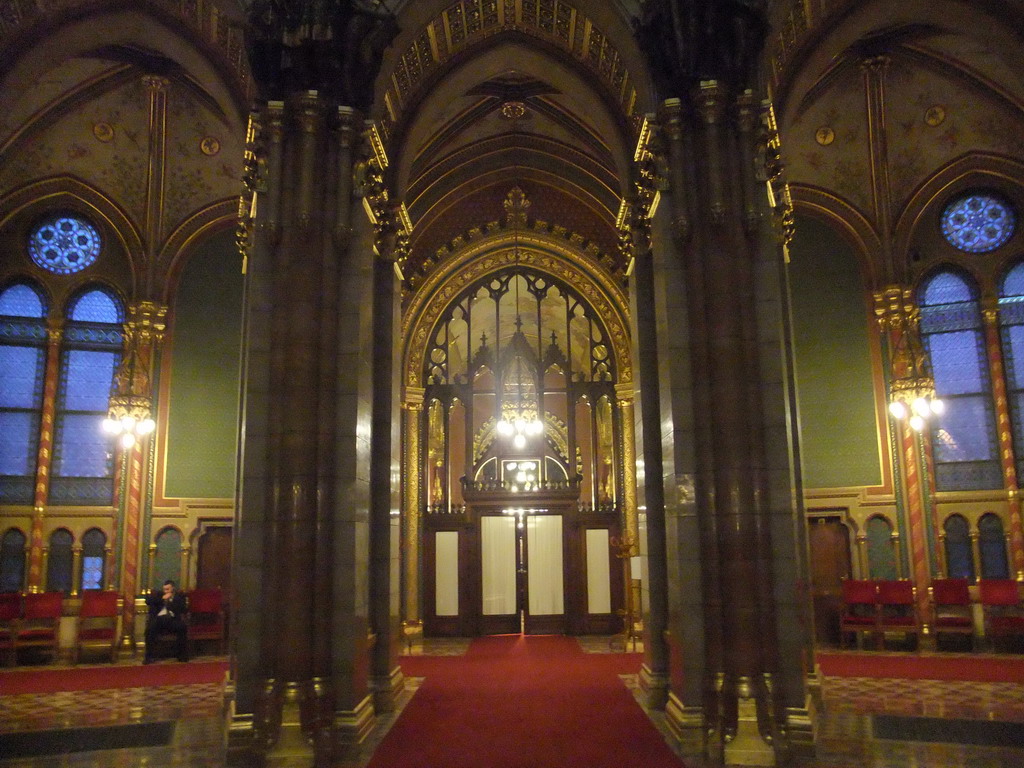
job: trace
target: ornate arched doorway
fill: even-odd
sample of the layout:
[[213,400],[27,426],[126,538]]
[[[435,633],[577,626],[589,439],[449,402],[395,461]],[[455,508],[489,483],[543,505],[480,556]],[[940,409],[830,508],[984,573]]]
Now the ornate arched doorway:
[[633,441],[629,391],[631,374],[621,289],[592,259],[534,230],[525,231],[527,202],[521,188],[514,187],[505,201],[509,216],[502,228],[452,259],[449,267],[417,292],[408,308],[407,388],[405,548],[407,594],[422,595],[419,606],[406,602],[407,616],[420,609],[426,635],[470,635],[515,632],[609,633],[619,630],[624,596],[622,566],[612,545],[636,527],[633,475],[624,471]]

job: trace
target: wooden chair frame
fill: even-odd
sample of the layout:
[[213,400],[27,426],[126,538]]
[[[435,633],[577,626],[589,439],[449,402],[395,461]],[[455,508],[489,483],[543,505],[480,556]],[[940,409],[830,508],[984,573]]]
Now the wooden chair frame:
[[934,613],[933,630],[936,637],[941,634],[963,634],[969,636],[972,641],[976,633],[968,579],[934,579],[928,590]]
[[217,641],[218,653],[223,653],[226,623],[223,602],[223,593],[221,589],[196,589],[191,591],[188,596],[189,611],[188,626],[188,640],[190,647],[190,651],[194,654],[196,643],[200,641]]
[[46,592],[44,593],[28,593],[24,595],[22,614],[15,633],[14,646],[15,654],[24,647],[41,647],[50,651],[55,661],[59,653],[59,626],[63,611],[63,592]]
[[980,579],[978,583],[980,599],[983,612],[986,641],[991,645],[995,638],[1024,636],[1024,608],[1020,595],[1020,584],[1012,579]]
[[100,647],[108,652],[112,663],[117,660],[120,623],[119,596],[116,592],[103,590],[87,590],[82,592],[82,600],[77,627],[76,638],[73,655],[73,663],[77,664],[84,646]]
[[842,583],[842,603],[840,617],[840,639],[841,647],[846,648],[846,633],[855,633],[856,643],[859,646],[861,633],[875,634],[878,630],[878,607],[877,586],[875,582],[870,580],[844,579]]

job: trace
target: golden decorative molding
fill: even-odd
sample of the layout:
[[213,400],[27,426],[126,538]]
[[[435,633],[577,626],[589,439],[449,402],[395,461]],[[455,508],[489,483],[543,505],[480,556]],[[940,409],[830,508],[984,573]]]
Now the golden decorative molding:
[[620,53],[608,35],[577,7],[563,0],[458,0],[428,22],[408,46],[391,71],[381,106],[380,130],[385,140],[390,139],[408,104],[414,103],[417,92],[444,65],[462,51],[481,41],[502,33],[514,31],[553,45],[590,69],[620,108],[635,134],[639,133],[643,116],[637,113],[638,91]]
[[628,307],[628,298],[611,276],[586,253],[561,238],[536,229],[516,234],[508,230],[494,229],[469,244],[429,275],[411,297],[402,318],[402,337],[406,343],[404,383],[408,386],[423,386],[423,361],[428,339],[440,316],[465,288],[487,275],[515,265],[546,273],[567,283],[587,301],[606,326],[615,357],[619,383],[631,382],[633,372],[628,318],[622,308]]

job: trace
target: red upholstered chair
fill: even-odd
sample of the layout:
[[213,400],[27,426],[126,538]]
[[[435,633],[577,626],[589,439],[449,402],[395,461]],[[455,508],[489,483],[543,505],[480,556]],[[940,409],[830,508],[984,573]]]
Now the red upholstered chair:
[[50,651],[56,661],[58,650],[59,626],[63,608],[63,594],[59,592],[25,593],[21,620],[18,624],[15,636],[14,646],[15,653],[26,647],[41,647]]
[[116,592],[101,590],[87,590],[82,592],[82,600],[78,623],[73,659],[74,663],[78,662],[83,646],[98,647],[109,653],[111,662],[116,662],[120,613],[118,609],[119,596]]
[[5,662],[8,658],[13,665],[15,660],[14,641],[17,624],[21,614],[22,604],[22,595],[18,591],[8,593],[0,593],[0,653]]
[[967,579],[935,579],[929,589],[934,610],[934,631],[936,635],[948,633],[964,634],[973,639],[974,633],[974,621]]
[[876,582],[878,591],[878,627],[881,632],[899,632],[914,636],[916,642],[920,638],[922,627],[918,613],[914,585],[908,580],[880,580]]
[[842,603],[840,617],[840,632],[841,646],[845,647],[847,633],[853,632],[859,642],[861,632],[874,633],[878,630],[877,587],[876,582],[871,580],[865,580],[843,579],[842,584]]
[[1024,636],[1024,607],[1021,602],[1020,585],[1012,579],[981,579],[978,583],[981,603],[984,615],[985,635],[990,640],[1001,637]]
[[189,593],[188,598],[189,613],[188,618],[188,640],[193,649],[196,642],[214,640],[218,642],[218,653],[223,653],[223,647],[225,636],[225,621],[222,590],[218,588],[211,589],[196,589]]

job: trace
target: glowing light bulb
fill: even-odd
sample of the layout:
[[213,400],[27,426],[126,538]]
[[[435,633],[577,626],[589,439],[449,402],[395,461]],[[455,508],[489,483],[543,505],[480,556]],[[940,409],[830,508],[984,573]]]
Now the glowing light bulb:
[[102,430],[107,433],[113,435],[118,434],[121,430],[120,422],[107,416],[102,423]]
[[890,403],[889,410],[893,417],[898,420],[904,419],[907,415],[907,410],[903,401],[897,400]]
[[910,425],[915,431],[920,432],[924,429],[925,424],[925,420],[921,416],[914,414],[909,421]]
[[944,402],[940,399],[933,399],[930,404],[931,411],[936,415],[942,415],[945,411],[945,406]]
[[131,449],[135,445],[136,441],[135,435],[131,431],[127,431],[120,437],[120,443],[124,449]]
[[146,418],[139,422],[137,429],[138,435],[145,435],[149,434],[155,430],[156,424],[154,420],[150,418]]
[[126,432],[133,432],[137,421],[130,415],[127,415],[121,418],[121,426],[122,430]]
[[931,412],[928,400],[922,396],[914,400],[912,406],[914,413],[922,418],[926,418]]
[[513,430],[513,426],[508,421],[504,420],[500,420],[497,425],[497,431],[504,436],[508,436],[512,434]]
[[516,418],[514,423],[516,431],[521,434],[526,431],[526,420],[521,416]]
[[518,449],[521,449],[525,447],[527,442],[526,437],[520,433],[515,435],[513,439],[513,446]]

